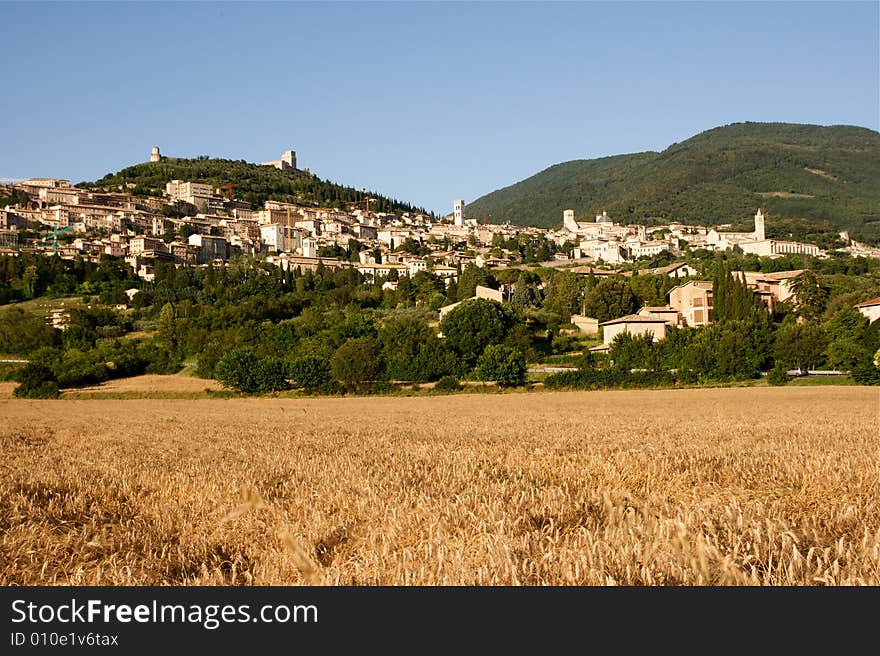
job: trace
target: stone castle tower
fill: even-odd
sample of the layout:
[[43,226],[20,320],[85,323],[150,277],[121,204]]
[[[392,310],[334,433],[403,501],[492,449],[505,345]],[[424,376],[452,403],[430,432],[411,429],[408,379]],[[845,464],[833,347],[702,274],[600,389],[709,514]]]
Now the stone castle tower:
[[296,152],[292,150],[288,150],[283,153],[281,159],[262,163],[261,166],[272,166],[280,170],[295,170],[297,167],[297,163]]
[[575,220],[574,214],[574,210],[570,209],[563,210],[563,229],[568,230],[572,232],[578,232],[578,226]]
[[150,162],[157,162],[161,160],[160,150],[158,146],[153,146],[150,157]]

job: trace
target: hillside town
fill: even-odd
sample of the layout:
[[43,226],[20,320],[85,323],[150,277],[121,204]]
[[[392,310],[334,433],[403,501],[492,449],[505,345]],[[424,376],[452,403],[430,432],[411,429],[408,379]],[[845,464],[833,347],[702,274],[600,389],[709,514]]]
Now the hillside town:
[[[712,322],[712,282],[693,279],[701,272],[681,260],[687,250],[703,249],[710,252],[738,249],[743,253],[772,258],[793,254],[827,258],[828,253],[813,244],[766,238],[766,215],[758,208],[752,232],[725,231],[725,226],[713,227],[672,222],[664,225],[621,225],[603,210],[592,218],[576,217],[574,210],[564,210],[559,230],[488,223],[486,219],[468,217],[465,200],[454,200],[452,213],[441,217],[410,213],[394,214],[370,211],[370,199],[366,194],[356,208],[322,208],[267,199],[261,208],[233,198],[233,184],[221,188],[190,180],[167,180],[162,197],[135,195],[131,189],[84,189],[58,178],[34,178],[0,186],[0,194],[21,200],[0,210],[0,255],[38,253],[68,259],[81,258],[97,262],[103,255],[123,259],[143,281],[152,282],[158,261],[181,266],[217,266],[240,254],[260,256],[284,270],[353,267],[368,281],[382,281],[385,288],[395,289],[400,278],[428,272],[448,283],[457,281],[463,268],[471,264],[486,269],[525,268],[522,254],[504,247],[514,239],[546,244],[535,253],[548,259],[532,261],[532,265],[565,269],[580,275],[596,276],[650,274],[689,279],[670,292],[668,307],[645,307],[640,313],[603,323],[604,343],[593,350],[606,351],[617,333],[648,334],[662,340],[667,326],[702,326]],[[802,270],[774,273],[743,273],[743,279],[771,309],[791,297],[790,283]],[[858,243],[841,234],[848,246],[840,250],[854,256],[880,257],[880,251]],[[296,153],[288,149],[279,160],[261,163],[283,171],[298,171]],[[576,314],[571,321],[588,334],[598,334],[598,321]],[[506,300],[512,289],[482,291],[498,301]],[[150,163],[162,162],[163,157],[155,146],[150,154]],[[184,216],[174,216],[168,209],[187,208]],[[668,265],[650,266],[660,256]],[[338,255],[345,250],[352,254],[347,260]]]

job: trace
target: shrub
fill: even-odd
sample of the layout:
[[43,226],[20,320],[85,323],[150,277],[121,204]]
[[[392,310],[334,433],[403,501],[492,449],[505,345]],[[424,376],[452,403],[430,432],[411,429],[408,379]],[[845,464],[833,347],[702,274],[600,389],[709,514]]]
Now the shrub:
[[591,369],[596,367],[597,361],[596,355],[587,348],[584,348],[583,352],[577,356],[574,362],[578,369]]
[[461,391],[462,386],[458,378],[454,376],[448,375],[439,379],[435,384],[434,389],[440,391]]
[[777,330],[773,348],[774,359],[780,361],[787,366],[805,369],[814,368],[823,362],[825,349],[828,341],[824,331],[817,325],[808,323],[783,326]]
[[29,363],[16,373],[19,384],[13,392],[14,396],[21,398],[58,398],[61,394],[53,371],[47,366],[37,363]]
[[673,386],[678,382],[692,382],[692,375],[687,372],[679,372],[675,374],[668,371],[649,370],[645,371],[633,371],[615,367],[604,369],[580,369],[575,371],[565,372],[550,375],[544,381],[545,387],[549,389],[610,389],[619,388],[628,389]]
[[790,378],[787,373],[787,368],[782,362],[776,363],[776,364],[768,375],[767,380],[769,385],[776,386],[786,385],[790,380]]
[[173,374],[178,372],[182,367],[182,363],[180,358],[174,351],[157,339],[142,341],[138,346],[138,355],[144,359],[147,363],[145,373],[154,374]]
[[457,361],[455,354],[443,340],[438,339],[434,331],[421,319],[410,317],[398,317],[387,320],[378,333],[389,377],[394,380],[421,382],[436,380],[445,375],[454,373],[457,369]]
[[357,386],[367,382],[372,382],[381,378],[384,371],[384,360],[377,340],[371,337],[361,337],[363,338],[350,339],[337,349],[331,360],[331,371],[334,378],[344,385],[349,386]]
[[501,344],[487,346],[483,353],[480,357],[476,371],[478,377],[483,380],[494,381],[501,387],[509,387],[523,385],[525,381],[527,368],[525,358],[521,352],[513,348]]
[[551,344],[552,351],[557,354],[566,353],[572,350],[576,347],[577,341],[575,338],[565,335],[561,335],[553,338]]
[[62,388],[95,385],[107,381],[110,377],[110,373],[105,363],[99,360],[94,352],[69,349],[64,354],[62,358],[55,367],[58,385]]
[[39,348],[57,346],[60,342],[60,332],[49,326],[43,318],[15,307],[0,313],[0,352],[9,354],[24,355]]
[[31,387],[19,386],[13,391],[14,396],[21,398],[40,399],[51,399],[60,397],[60,390],[56,382],[50,381],[46,381],[38,385]]
[[195,375],[201,378],[209,379],[214,378],[216,365],[222,357],[226,351],[225,347],[218,341],[211,341],[203,346],[197,358],[197,366],[195,371]]
[[331,370],[329,361],[325,358],[315,355],[304,355],[294,360],[290,365],[289,370],[290,378],[297,386],[312,390],[324,387],[331,379]]
[[447,314],[440,323],[440,329],[444,336],[446,342],[469,368],[474,365],[487,346],[502,342],[516,323],[516,317],[510,309],[495,301],[477,298],[463,302]]
[[853,368],[851,372],[852,378],[857,382],[864,385],[880,385],[880,368],[869,362],[864,362]]
[[252,350],[247,348],[233,349],[219,360],[215,368],[216,379],[226,387],[245,393],[251,394],[282,390],[289,387],[286,377],[286,367],[282,361],[273,357],[260,357]]

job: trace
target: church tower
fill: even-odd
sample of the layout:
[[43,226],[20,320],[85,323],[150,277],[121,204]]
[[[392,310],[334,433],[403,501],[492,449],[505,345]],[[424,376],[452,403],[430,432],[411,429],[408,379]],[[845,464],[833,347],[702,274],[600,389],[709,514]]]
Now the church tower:
[[453,204],[453,208],[454,226],[464,226],[464,221],[465,201],[462,199],[456,199]]
[[765,217],[763,213],[762,209],[759,208],[755,216],[755,222],[754,239],[757,241],[761,241],[765,240]]

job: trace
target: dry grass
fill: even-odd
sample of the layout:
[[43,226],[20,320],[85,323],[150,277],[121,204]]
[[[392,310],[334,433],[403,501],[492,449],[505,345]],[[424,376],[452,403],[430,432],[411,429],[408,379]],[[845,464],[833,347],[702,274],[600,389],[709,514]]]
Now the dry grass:
[[14,390],[18,385],[18,383],[12,382],[0,382],[0,399],[11,399],[15,398],[13,394]]
[[63,392],[63,399],[78,399],[99,398],[118,395],[127,395],[145,397],[155,397],[164,398],[177,395],[191,395],[205,397],[205,389],[216,390],[222,390],[223,386],[213,380],[202,379],[183,375],[154,375],[149,374],[138,376],[111,380],[94,386],[68,389]]
[[827,585],[880,584],[880,504],[877,389],[856,387],[824,387],[473,395],[447,397],[166,401],[0,401],[0,448],[0,584],[711,584]]

